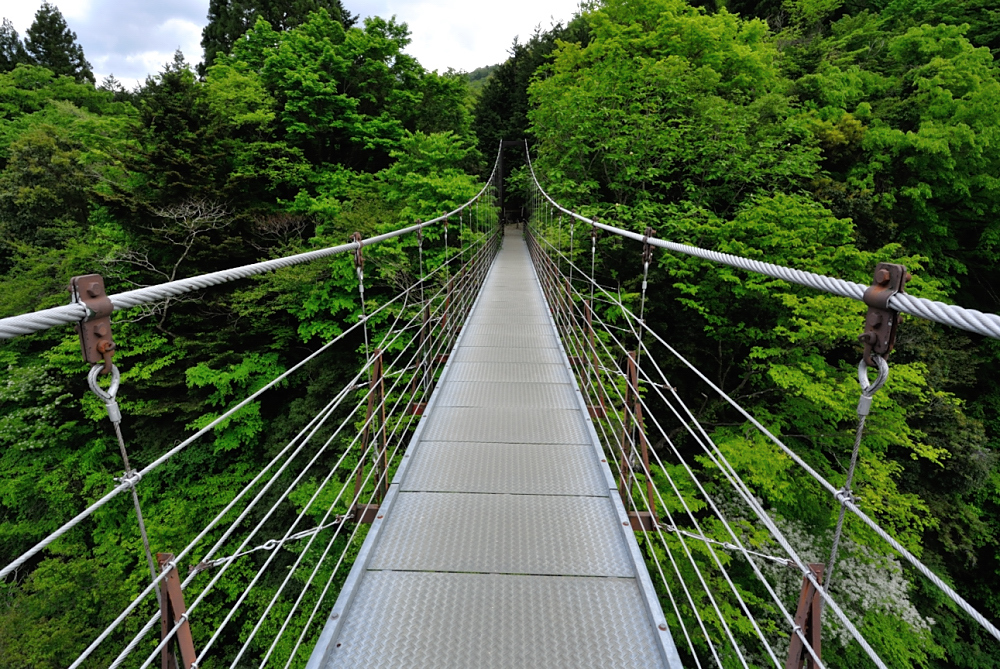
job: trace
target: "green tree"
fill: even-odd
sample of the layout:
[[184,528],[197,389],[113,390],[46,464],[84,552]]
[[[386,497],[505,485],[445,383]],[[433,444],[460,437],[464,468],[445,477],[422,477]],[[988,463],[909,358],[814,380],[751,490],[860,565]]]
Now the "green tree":
[[236,40],[253,27],[258,19],[265,19],[275,30],[282,31],[296,27],[305,21],[310,13],[324,9],[347,29],[357,22],[357,16],[351,14],[345,9],[341,0],[210,0],[207,26],[203,29],[201,45],[204,51],[204,62],[198,67],[202,74],[213,64],[219,53],[228,54]]
[[57,7],[45,1],[37,11],[32,25],[28,28],[25,48],[35,64],[48,68],[57,74],[69,76],[79,81],[88,81],[93,84],[95,80],[90,64],[85,58],[82,47],[76,42],[76,33],[70,30],[64,18]]
[[13,25],[9,19],[4,18],[0,30],[0,73],[12,70],[20,63],[27,63],[31,61],[28,56],[23,43]]

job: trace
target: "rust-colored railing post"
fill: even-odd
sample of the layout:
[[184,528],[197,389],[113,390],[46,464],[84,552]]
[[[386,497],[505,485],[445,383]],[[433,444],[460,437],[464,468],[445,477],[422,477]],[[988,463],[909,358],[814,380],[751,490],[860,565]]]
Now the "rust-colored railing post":
[[[596,347],[596,338],[593,323],[593,307],[590,300],[585,300],[584,303],[589,342],[591,351],[593,372],[595,378],[594,383],[595,391],[594,391],[600,407],[599,416],[594,417],[606,418],[607,414],[607,408],[605,404],[604,397],[596,388],[600,385],[599,376],[600,372],[599,359]],[[593,413],[597,413],[597,406],[592,408]]]
[[654,499],[654,489],[649,462],[648,441],[645,431],[641,399],[638,390],[638,372],[636,363],[638,352],[630,352],[628,364],[628,379],[632,394],[634,403],[633,415],[638,434],[640,445],[640,454],[646,479],[646,491],[648,511],[640,511],[637,519],[640,525],[646,529],[651,529],[656,526],[657,520]]
[[380,419],[379,427],[381,434],[381,447],[376,459],[375,479],[376,483],[376,503],[381,504],[388,492],[388,463],[387,436],[388,430],[385,407],[386,402],[385,391],[385,377],[383,367],[383,355],[381,349],[376,349],[376,358],[374,374],[378,377],[378,396]]
[[[380,349],[376,349],[372,365],[365,422],[360,443],[360,459],[354,481],[354,518],[355,522],[371,523],[379,506],[380,496],[379,475],[380,459],[384,454],[385,429],[384,422],[384,386],[382,368],[382,353]],[[372,431],[372,420],[376,410],[376,401],[377,397],[381,408],[383,453],[377,452],[374,460],[373,474],[375,478],[376,498],[377,502],[372,504],[361,504],[360,499],[363,489],[364,458],[367,451]]]
[[[812,582],[804,576],[798,605],[793,624],[802,631],[816,657],[821,658],[821,598]],[[786,662],[785,669],[815,669],[819,667],[806,647],[799,635],[793,632]],[[824,564],[810,563],[809,567],[818,584],[822,581]]]
[[[631,490],[634,477],[631,467],[630,458],[632,450],[629,443],[633,429],[633,415],[632,411],[633,399],[633,386],[631,382],[631,375],[628,374],[623,406],[622,430],[619,453],[620,457],[619,470],[619,494],[627,512],[631,506]],[[633,360],[630,353],[630,362]]]
[[181,622],[173,641],[164,644],[161,650],[161,669],[176,669],[178,664],[173,648],[175,640],[180,651],[181,659],[179,665],[185,669],[191,669],[195,662],[197,655],[195,651],[189,623],[186,617],[186,608],[177,567],[173,563],[174,555],[170,553],[157,553],[157,560],[161,573],[167,566],[167,574],[162,582],[161,597],[161,642],[177,623]]

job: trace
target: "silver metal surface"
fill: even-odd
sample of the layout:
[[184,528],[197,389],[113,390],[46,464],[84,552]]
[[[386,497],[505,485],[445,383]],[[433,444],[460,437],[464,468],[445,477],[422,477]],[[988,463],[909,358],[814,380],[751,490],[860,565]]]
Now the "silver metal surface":
[[360,667],[459,669],[499,668],[522,669],[583,669],[661,666],[634,579],[477,574],[424,573],[381,571],[368,574],[327,666],[332,669]]
[[593,465],[593,454],[589,445],[573,444],[525,444],[438,442],[423,442],[413,458],[402,491],[419,491],[495,493],[557,495],[608,496],[608,486],[598,470]]
[[633,577],[634,570],[624,544],[618,535],[617,518],[609,497],[601,497],[418,492],[401,492],[370,564],[369,570],[437,571]]
[[651,584],[600,451],[537,282],[523,240],[510,232],[443,372],[383,506],[327,622],[307,669],[336,667],[680,667],[668,632],[657,629],[664,613],[650,608]]
[[[558,384],[571,385],[571,380],[564,365],[528,363],[461,363],[455,362],[453,366],[452,374],[449,380],[453,382],[506,383],[531,383]],[[470,339],[474,339],[470,332]]]
[[455,352],[453,362],[491,362],[559,364],[561,360],[561,354],[557,349],[545,348],[497,348],[470,346],[462,346]]
[[423,436],[426,440],[441,441],[527,443],[549,444],[566,443],[589,443],[584,418],[578,410],[563,410],[531,409],[513,407],[439,407],[428,418],[428,424]]
[[[565,410],[577,408],[573,386],[568,383],[525,383],[495,382],[487,383],[450,381],[443,389],[437,406],[479,407],[500,406],[530,408],[561,409]],[[454,367],[458,368],[462,363],[455,363]]]

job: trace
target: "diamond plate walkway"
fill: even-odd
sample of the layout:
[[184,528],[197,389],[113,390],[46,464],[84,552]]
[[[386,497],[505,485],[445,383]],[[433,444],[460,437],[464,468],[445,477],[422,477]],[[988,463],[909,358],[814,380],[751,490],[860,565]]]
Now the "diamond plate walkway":
[[540,667],[681,667],[657,600],[609,470],[570,371],[519,230],[508,228],[505,242],[394,479],[379,518],[373,525],[308,664],[309,669],[340,667]]

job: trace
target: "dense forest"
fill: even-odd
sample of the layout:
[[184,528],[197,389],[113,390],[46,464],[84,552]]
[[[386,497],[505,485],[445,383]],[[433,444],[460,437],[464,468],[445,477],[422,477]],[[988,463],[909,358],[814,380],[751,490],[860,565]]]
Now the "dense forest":
[[[908,292],[989,312],[1000,312],[1000,8],[996,0],[605,0],[585,5],[578,16],[513,44],[507,62],[469,74],[429,72],[407,53],[408,28],[394,19],[355,16],[339,1],[211,0],[199,64],[180,54],[133,91],[111,78],[99,83],[59,9],[45,2],[23,40],[5,19],[0,35],[0,317],[66,303],[69,277],[99,271],[113,292],[344,242],[355,230],[369,236],[437,215],[478,193],[501,139],[528,139],[544,187],[579,212],[640,232],[651,225],[661,237],[869,284],[875,262],[902,262],[914,274]],[[860,504],[990,619],[1000,618],[1000,344],[908,317],[903,320],[889,378],[869,420],[855,487]],[[656,253],[647,321],[831,481],[842,483],[853,442],[862,305],[697,260]],[[124,433],[134,462],[150,461],[357,320],[361,308],[350,258],[340,256],[115,315]],[[4,565],[108,490],[123,466],[103,405],[90,392],[72,328],[58,328],[0,344],[0,553]],[[123,496],[0,585],[0,667],[66,667],[149,579],[131,504]],[[155,553],[183,546],[354,373],[364,353],[356,336],[186,451],[137,487]],[[841,579],[833,587],[878,652],[896,667],[1000,667],[1000,646],[864,529],[849,522]],[[696,415],[804,554],[821,561],[830,544],[837,506],[722,403],[706,396]],[[638,248],[601,237],[598,275],[634,303],[642,275]],[[401,244],[373,257],[368,298],[375,304],[415,273]],[[699,462],[717,497],[757,547],[775,552],[708,462]],[[831,623],[824,632],[824,659],[832,668],[869,666],[859,647]],[[783,621],[758,600],[768,636],[788,639]],[[732,561],[742,588],[761,599],[750,570]],[[508,184],[525,183],[523,162],[510,151]],[[675,385],[699,398],[703,389],[678,368]],[[774,572],[790,601],[798,595],[797,581]],[[106,666],[118,653],[108,643],[91,666]],[[267,592],[247,604],[253,613],[267,604]],[[247,631],[235,625],[230,646]]]

